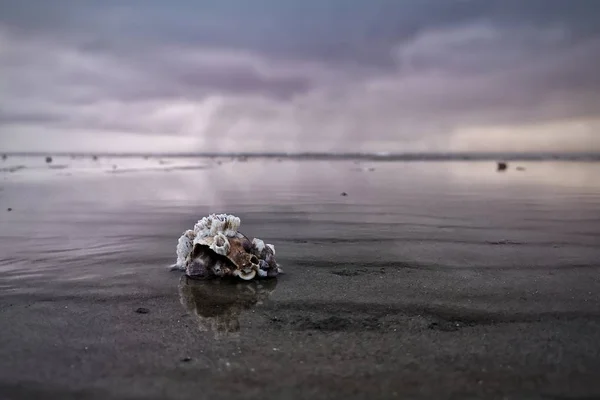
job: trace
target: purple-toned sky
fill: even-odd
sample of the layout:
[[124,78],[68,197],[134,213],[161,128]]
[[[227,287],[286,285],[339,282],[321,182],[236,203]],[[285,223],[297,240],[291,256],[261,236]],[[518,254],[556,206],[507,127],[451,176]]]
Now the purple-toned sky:
[[0,0],[0,151],[477,151],[600,151],[600,1],[592,0],[91,0]]

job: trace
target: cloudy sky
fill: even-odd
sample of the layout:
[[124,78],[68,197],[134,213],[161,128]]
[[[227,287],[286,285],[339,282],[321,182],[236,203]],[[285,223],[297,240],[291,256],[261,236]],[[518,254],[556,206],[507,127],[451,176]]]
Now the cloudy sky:
[[600,0],[105,0],[0,0],[0,150],[9,151],[280,151],[575,151],[600,149]]

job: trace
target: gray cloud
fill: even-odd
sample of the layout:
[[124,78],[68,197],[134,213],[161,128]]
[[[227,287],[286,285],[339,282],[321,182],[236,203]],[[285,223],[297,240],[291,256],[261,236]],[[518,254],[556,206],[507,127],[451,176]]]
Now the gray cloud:
[[25,33],[52,35],[74,41],[90,48],[113,48],[119,44],[135,43],[147,45],[181,43],[197,46],[212,46],[292,57],[313,58],[320,61],[327,60],[381,62],[380,58],[387,58],[388,49],[400,42],[411,41],[417,35],[427,30],[460,26],[480,19],[509,30],[515,27],[530,26],[544,29],[553,26],[566,26],[575,41],[598,33],[597,18],[600,13],[600,5],[594,0],[576,0],[569,2],[557,0],[406,0],[401,2],[393,0],[335,0],[298,2],[294,0],[207,0],[203,1],[181,0],[166,3],[158,0],[103,1],[87,0],[33,0],[16,2],[8,0],[2,0],[0,22],[4,25]]
[[600,4],[593,0],[532,0],[448,1],[436,0],[378,1],[338,0],[302,2],[286,0],[157,1],[34,0],[17,2],[0,0],[0,147],[15,148],[16,135],[44,130],[59,139],[61,130],[82,131],[82,136],[123,133],[194,137],[200,150],[210,146],[221,150],[242,143],[251,150],[389,149],[444,149],[461,130],[488,127],[545,124],[577,119],[583,124],[595,124],[600,117],[600,75],[595,71],[600,62],[600,28],[596,25]]

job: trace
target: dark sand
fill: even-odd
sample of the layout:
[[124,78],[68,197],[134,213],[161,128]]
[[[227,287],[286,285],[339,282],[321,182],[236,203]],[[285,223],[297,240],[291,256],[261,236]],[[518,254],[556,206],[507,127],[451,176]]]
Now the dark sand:
[[[258,399],[407,398],[589,399],[600,395],[600,164],[527,162],[525,171],[496,172],[495,162],[414,163],[290,162],[262,161],[207,163],[208,169],[168,162],[162,171],[157,161],[103,160],[96,162],[55,158],[55,165],[69,164],[59,171],[24,160],[9,160],[26,168],[0,174],[0,399],[181,399],[254,398]],[[286,273],[276,281],[247,285],[187,282],[180,273],[168,271],[180,233],[209,212],[229,212],[242,217],[242,232],[273,242]]]

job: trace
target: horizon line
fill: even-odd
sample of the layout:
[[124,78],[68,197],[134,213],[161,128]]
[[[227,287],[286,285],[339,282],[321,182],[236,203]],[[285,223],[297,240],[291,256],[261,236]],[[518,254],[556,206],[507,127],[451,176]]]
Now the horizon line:
[[103,157],[172,157],[217,158],[221,157],[246,158],[327,159],[401,160],[500,160],[504,161],[529,160],[593,160],[600,161],[600,152],[483,152],[479,151],[455,152],[320,152],[313,151],[295,152],[168,152],[114,152],[102,151],[98,152],[84,151],[16,151],[4,152],[0,153],[7,156],[40,156]]

